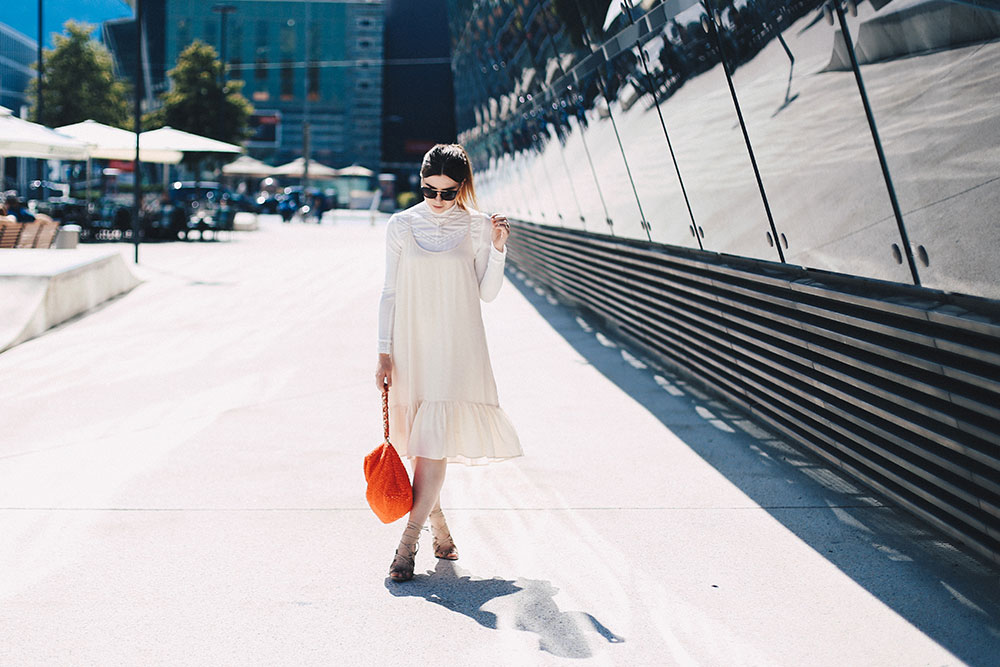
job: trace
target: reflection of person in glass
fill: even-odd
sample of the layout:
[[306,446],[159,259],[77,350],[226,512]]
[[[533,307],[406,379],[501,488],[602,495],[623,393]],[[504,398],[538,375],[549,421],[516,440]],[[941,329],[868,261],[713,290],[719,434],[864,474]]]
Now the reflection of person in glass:
[[502,214],[487,216],[471,207],[476,203],[471,164],[462,146],[437,144],[424,157],[420,172],[423,201],[390,217],[387,229],[386,277],[379,308],[379,351],[375,383],[381,392],[390,385],[390,440],[401,455],[410,457],[413,468],[413,507],[388,574],[398,582],[412,579],[419,532],[429,517],[436,558],[457,560],[458,554],[442,513],[439,497],[448,463],[482,464],[522,455],[517,433],[499,405],[479,302],[493,300],[501,287],[510,225]]

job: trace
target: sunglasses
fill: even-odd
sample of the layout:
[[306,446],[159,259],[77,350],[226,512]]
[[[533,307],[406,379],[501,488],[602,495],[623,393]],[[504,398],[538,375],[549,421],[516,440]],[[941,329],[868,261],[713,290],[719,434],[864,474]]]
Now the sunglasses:
[[436,199],[439,194],[443,201],[452,201],[457,197],[459,189],[458,188],[442,190],[437,190],[423,185],[420,189],[424,197],[428,199]]

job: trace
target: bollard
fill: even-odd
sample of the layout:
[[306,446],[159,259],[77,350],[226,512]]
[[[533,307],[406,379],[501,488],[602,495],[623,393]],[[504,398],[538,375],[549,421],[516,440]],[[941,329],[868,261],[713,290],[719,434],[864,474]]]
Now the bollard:
[[55,240],[55,248],[60,249],[75,249],[78,244],[81,227],[75,224],[70,224],[60,227]]

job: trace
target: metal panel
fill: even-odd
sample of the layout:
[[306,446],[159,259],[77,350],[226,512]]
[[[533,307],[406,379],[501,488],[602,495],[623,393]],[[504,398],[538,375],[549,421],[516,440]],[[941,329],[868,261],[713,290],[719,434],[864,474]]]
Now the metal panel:
[[1000,302],[750,259],[521,222],[510,241],[509,262],[536,281],[548,285],[562,300],[593,311],[613,330],[636,345],[656,363],[684,372],[980,553],[1000,562]]

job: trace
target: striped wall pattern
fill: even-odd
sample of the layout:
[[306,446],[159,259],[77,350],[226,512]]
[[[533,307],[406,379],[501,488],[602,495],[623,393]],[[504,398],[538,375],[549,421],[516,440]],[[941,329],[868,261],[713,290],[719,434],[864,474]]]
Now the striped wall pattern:
[[995,563],[1000,563],[1000,302],[813,270],[793,266],[519,222],[509,242],[509,263],[569,302],[593,312],[619,334],[667,366],[697,379],[794,441],[798,442]]

